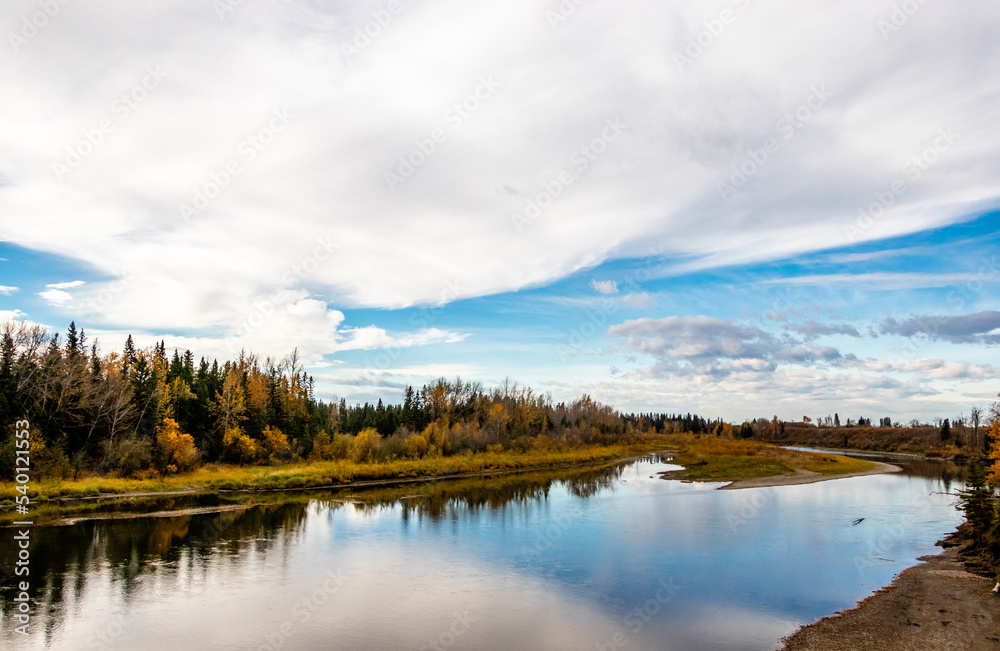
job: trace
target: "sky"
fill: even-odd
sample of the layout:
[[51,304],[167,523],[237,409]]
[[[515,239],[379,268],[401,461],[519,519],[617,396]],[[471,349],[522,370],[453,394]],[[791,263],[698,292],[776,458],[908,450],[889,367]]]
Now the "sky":
[[964,2],[733,0],[685,2],[382,0],[351,2],[232,0],[158,2],[7,0],[0,13],[0,319],[36,322],[60,332],[73,320],[105,351],[120,350],[126,337],[226,360],[246,349],[279,359],[297,348],[324,399],[399,402],[404,387],[457,376],[491,385],[510,378],[561,401],[587,394],[626,411],[694,412],[735,421],[753,417],[952,418],[995,399],[1000,387],[1000,165],[996,107],[1000,105],[1000,5],[982,0]]

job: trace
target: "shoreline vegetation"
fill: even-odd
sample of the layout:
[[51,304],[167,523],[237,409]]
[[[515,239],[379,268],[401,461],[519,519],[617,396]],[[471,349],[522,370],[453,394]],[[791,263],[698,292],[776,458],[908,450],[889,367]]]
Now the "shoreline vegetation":
[[[520,453],[496,451],[439,458],[363,463],[348,460],[307,462],[272,466],[208,466],[186,473],[150,478],[95,477],[77,480],[47,479],[34,484],[31,497],[41,521],[64,516],[74,502],[103,499],[135,499],[237,492],[250,493],[357,488],[501,475],[530,471],[552,471],[571,468],[595,468],[620,463],[651,453],[670,455],[671,462],[686,468],[664,474],[664,479],[737,483],[726,488],[740,488],[740,482],[768,481],[768,486],[801,483],[803,478],[819,481],[887,471],[874,462],[831,454],[791,451],[760,442],[720,439],[702,435],[653,436],[627,444],[586,446],[566,449]],[[0,484],[0,526],[16,519],[12,508],[17,486],[5,481]]]

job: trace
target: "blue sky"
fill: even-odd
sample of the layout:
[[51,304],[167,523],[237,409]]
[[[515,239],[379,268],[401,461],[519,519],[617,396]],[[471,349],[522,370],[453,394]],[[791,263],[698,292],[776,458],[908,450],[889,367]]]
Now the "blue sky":
[[[1000,79],[979,73],[999,61],[1000,8],[984,0],[961,6],[930,2],[891,30],[894,3],[857,0],[807,6],[788,1],[586,3],[563,20],[552,20],[560,4],[518,0],[491,6],[441,0],[399,4],[390,21],[372,22],[383,7],[377,0],[341,6],[303,0],[217,9],[210,3],[67,4],[32,30],[38,4],[13,0],[0,9],[2,96],[0,149],[0,318],[33,321],[61,331],[73,319],[111,352],[129,335],[222,360],[245,348],[279,358],[297,347],[324,398],[398,401],[402,387],[448,376],[494,383],[508,377],[565,401],[586,393],[625,410],[692,411],[733,420],[766,416],[952,417],[995,399],[1000,373],[996,259],[1000,197],[995,119]],[[723,11],[733,12],[722,29],[708,30]]]

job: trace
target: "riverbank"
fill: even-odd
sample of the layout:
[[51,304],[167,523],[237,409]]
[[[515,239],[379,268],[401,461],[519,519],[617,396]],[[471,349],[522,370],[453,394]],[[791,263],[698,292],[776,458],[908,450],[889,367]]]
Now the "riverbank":
[[[76,480],[48,478],[32,482],[29,494],[34,502],[62,499],[98,499],[105,497],[176,495],[225,491],[273,491],[333,488],[461,477],[534,469],[556,468],[617,462],[648,453],[669,451],[677,464],[685,467],[675,479],[729,481],[778,475],[791,476],[811,473],[831,477],[872,470],[877,463],[834,454],[793,451],[758,442],[689,435],[654,436],[623,444],[487,452],[366,463],[347,460],[303,462],[266,466],[243,466],[211,464],[187,473],[134,478],[91,476]],[[0,500],[9,506],[20,493],[12,482],[0,482]]]
[[[100,499],[106,497],[187,495],[231,491],[282,491],[381,485],[427,480],[443,479],[539,469],[551,469],[616,462],[663,449],[665,439],[656,438],[625,444],[601,446],[597,445],[553,450],[507,451],[417,459],[400,459],[383,462],[360,463],[347,460],[307,462],[268,466],[241,466],[212,464],[187,473],[146,478],[90,477],[76,481],[49,479],[33,482],[29,494],[34,502],[73,499]],[[1,482],[0,499],[12,504],[18,493],[15,483]]]
[[840,478],[899,471],[898,467],[873,461],[824,452],[811,452],[787,449],[751,440],[734,440],[686,435],[670,437],[674,445],[674,463],[683,466],[682,470],[664,472],[659,475],[664,479],[688,481],[729,482],[725,489],[801,484]]
[[795,475],[782,475],[736,480],[727,485],[720,488],[720,490],[731,490],[751,488],[785,486],[807,484],[831,480],[881,474],[889,474],[903,471],[901,467],[890,464],[878,462],[873,462],[877,467],[871,469],[853,472],[837,474],[827,474],[806,470],[798,470]]
[[1000,598],[992,596],[993,581],[968,572],[959,558],[960,547],[954,546],[937,555],[921,557],[919,564],[900,573],[890,585],[862,601],[853,609],[844,611],[802,628],[786,640],[782,651],[854,651],[858,649],[873,651],[938,651],[950,649],[966,651],[994,651],[1000,647]]

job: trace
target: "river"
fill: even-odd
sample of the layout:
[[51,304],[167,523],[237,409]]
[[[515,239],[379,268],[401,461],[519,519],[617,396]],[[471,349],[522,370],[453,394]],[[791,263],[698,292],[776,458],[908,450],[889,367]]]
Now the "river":
[[[162,651],[172,650],[487,649],[566,649],[771,650],[799,626],[848,607],[885,585],[920,556],[937,552],[935,542],[961,522],[949,492],[961,487],[958,469],[947,463],[892,458],[905,472],[783,487],[718,491],[719,484],[660,480],[657,473],[676,468],[665,458],[652,455],[607,469],[567,471],[405,486],[367,491],[277,495],[261,498],[267,503],[219,513],[113,520],[89,520],[70,525],[34,528],[32,545],[33,615],[29,638],[14,632],[12,579],[5,579],[0,594],[3,649]],[[156,500],[142,509],[224,506],[227,497]],[[14,559],[13,535],[0,536],[0,559]],[[124,502],[107,508],[134,509],[137,504]]]

